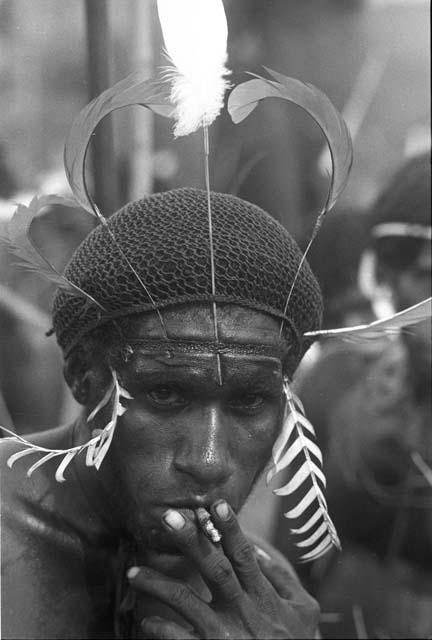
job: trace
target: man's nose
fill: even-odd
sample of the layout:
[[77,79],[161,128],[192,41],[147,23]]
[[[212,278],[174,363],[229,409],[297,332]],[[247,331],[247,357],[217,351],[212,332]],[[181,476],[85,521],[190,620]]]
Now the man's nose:
[[234,470],[230,452],[230,427],[227,416],[216,406],[204,407],[202,411],[194,413],[183,433],[174,460],[174,465],[177,470],[190,476],[198,484],[210,487],[222,484],[231,476]]

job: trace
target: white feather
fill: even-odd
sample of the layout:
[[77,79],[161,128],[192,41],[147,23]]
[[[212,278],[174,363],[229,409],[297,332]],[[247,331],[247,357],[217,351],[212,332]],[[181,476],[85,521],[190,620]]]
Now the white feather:
[[226,66],[228,27],[222,0],[158,0],[158,12],[167,53],[173,65],[172,69],[168,70],[168,76],[172,84],[171,99],[175,106],[176,123],[173,131],[176,137],[190,134],[203,125],[209,126],[219,114],[223,106],[224,96],[229,84],[225,77],[228,73]]
[[394,333],[405,327],[430,319],[432,315],[432,297],[415,305],[384,319],[380,319],[368,324],[329,330],[323,330],[304,333],[305,337],[326,338],[339,338],[350,341],[381,338],[384,335]]
[[133,400],[132,396],[119,383],[116,372],[112,369],[112,382],[103,398],[89,416],[87,421],[92,420],[99,411],[106,406],[114,394],[111,419],[103,430],[93,430],[99,433],[85,444],[62,450],[45,448],[32,443],[4,427],[0,427],[12,436],[8,438],[2,438],[0,442],[10,440],[23,444],[26,448],[11,455],[6,462],[10,469],[16,461],[32,453],[44,453],[45,455],[30,467],[27,473],[29,477],[38,468],[54,457],[62,455],[62,460],[57,469],[55,477],[58,482],[65,482],[64,471],[75,456],[87,449],[86,454],[86,466],[94,466],[98,471],[111,444],[116,426],[118,417],[122,416],[128,409],[121,404],[121,399]]
[[[299,560],[303,562],[310,561],[319,557],[333,546],[340,548],[340,544],[336,530],[328,512],[328,508],[322,488],[326,486],[326,480],[322,468],[322,456],[318,446],[314,441],[315,435],[313,427],[304,415],[304,408],[298,397],[292,393],[287,380],[284,380],[284,389],[286,403],[282,431],[273,449],[273,467],[267,475],[267,483],[279,472],[290,465],[295,460],[302,462],[292,476],[285,485],[272,491],[279,496],[295,496],[295,504],[284,515],[289,519],[296,520],[301,519],[300,525],[290,531],[297,537],[294,541],[298,548],[307,551],[301,555]],[[299,540],[298,537],[308,533],[308,537]],[[310,514],[305,522],[306,514]],[[314,511],[310,513],[313,506]]]

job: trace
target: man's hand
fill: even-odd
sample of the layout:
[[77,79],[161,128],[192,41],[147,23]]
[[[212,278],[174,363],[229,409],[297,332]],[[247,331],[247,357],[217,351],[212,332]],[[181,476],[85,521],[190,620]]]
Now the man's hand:
[[[156,617],[147,617],[141,622],[145,637],[161,639],[224,638],[274,639],[283,638],[312,638],[315,634],[319,613],[318,605],[303,588],[294,573],[278,565],[264,553],[256,552],[241,530],[235,514],[225,501],[218,501],[211,508],[213,522],[222,535],[221,544],[214,545],[194,523],[179,512],[169,511],[163,515],[163,525],[183,554],[195,564],[212,595],[212,602],[207,602],[200,597],[186,584],[179,580],[168,577],[155,570],[143,567],[130,571],[129,580],[136,589],[159,599],[176,611],[190,624],[193,632],[176,623]],[[169,522],[179,527],[174,529]]]

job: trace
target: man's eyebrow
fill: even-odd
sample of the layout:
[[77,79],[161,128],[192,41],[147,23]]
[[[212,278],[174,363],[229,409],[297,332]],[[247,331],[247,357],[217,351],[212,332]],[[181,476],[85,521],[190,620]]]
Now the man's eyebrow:
[[260,361],[244,363],[232,363],[231,366],[223,368],[227,381],[234,382],[237,380],[241,384],[255,383],[259,380],[264,382],[269,381],[273,384],[274,378],[282,377],[282,364],[280,360],[264,359]]
[[188,375],[190,375],[191,371],[200,369],[202,371],[203,367],[207,368],[211,366],[210,357],[209,360],[208,365],[201,362],[199,364],[183,357],[173,357],[167,358],[165,355],[159,358],[152,354],[152,356],[144,355],[138,355],[134,362],[130,362],[135,375],[147,375],[161,373],[166,373],[174,370],[182,372],[186,369],[188,370]]
[[[165,375],[171,373],[188,377],[192,376],[202,376],[205,371],[212,373],[216,364],[214,354],[209,354],[199,360],[181,354],[169,358],[162,356],[139,354],[130,364],[133,376],[150,376]],[[223,355],[222,359],[223,367],[227,381],[238,379],[244,382],[256,380],[257,376],[261,377],[278,376],[281,372],[281,361],[276,358],[258,356],[254,358],[237,356],[235,361],[230,357]]]

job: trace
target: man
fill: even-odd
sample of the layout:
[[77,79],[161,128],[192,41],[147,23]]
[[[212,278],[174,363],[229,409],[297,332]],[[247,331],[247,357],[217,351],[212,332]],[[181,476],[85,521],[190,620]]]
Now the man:
[[[320,327],[322,295],[307,264],[300,270],[287,311],[284,307],[302,255],[288,233],[264,211],[231,195],[211,195],[216,296],[212,295],[206,193],[192,189],[182,189],[153,196],[127,206],[91,233],[74,254],[65,276],[86,294],[85,299],[59,292],[54,303],[54,330],[65,357],[65,376],[76,400],[85,408],[77,422],[29,438],[33,453],[47,458],[27,479],[28,459],[21,444],[2,442],[2,628],[4,638],[82,638],[137,637],[162,638],[262,638],[313,637],[317,622],[317,606],[300,584],[289,564],[272,549],[262,550],[238,526],[237,515],[267,463],[283,419],[282,387],[285,376],[291,377],[310,342],[302,334]],[[220,542],[209,540],[197,514],[204,508],[222,537]]]
[[[316,594],[324,611],[342,614],[341,623],[329,625],[327,633],[335,637],[359,637],[355,611],[359,611],[368,635],[384,635],[388,637],[429,637],[432,633],[431,549],[432,513],[431,466],[432,462],[431,403],[431,333],[430,320],[409,328],[398,337],[371,346],[367,344],[349,345],[326,356],[302,379],[300,392],[307,414],[317,428],[317,436],[324,450],[329,505],[341,536],[344,551],[331,568],[324,562],[313,568],[311,577]],[[431,295],[431,221],[430,154],[424,154],[407,161],[392,178],[378,199],[372,212],[368,262],[370,269],[366,290],[369,294],[378,292],[380,300],[371,300],[379,308],[379,301],[390,304],[386,315],[413,305]],[[280,549],[286,528],[282,526],[279,533]]]

